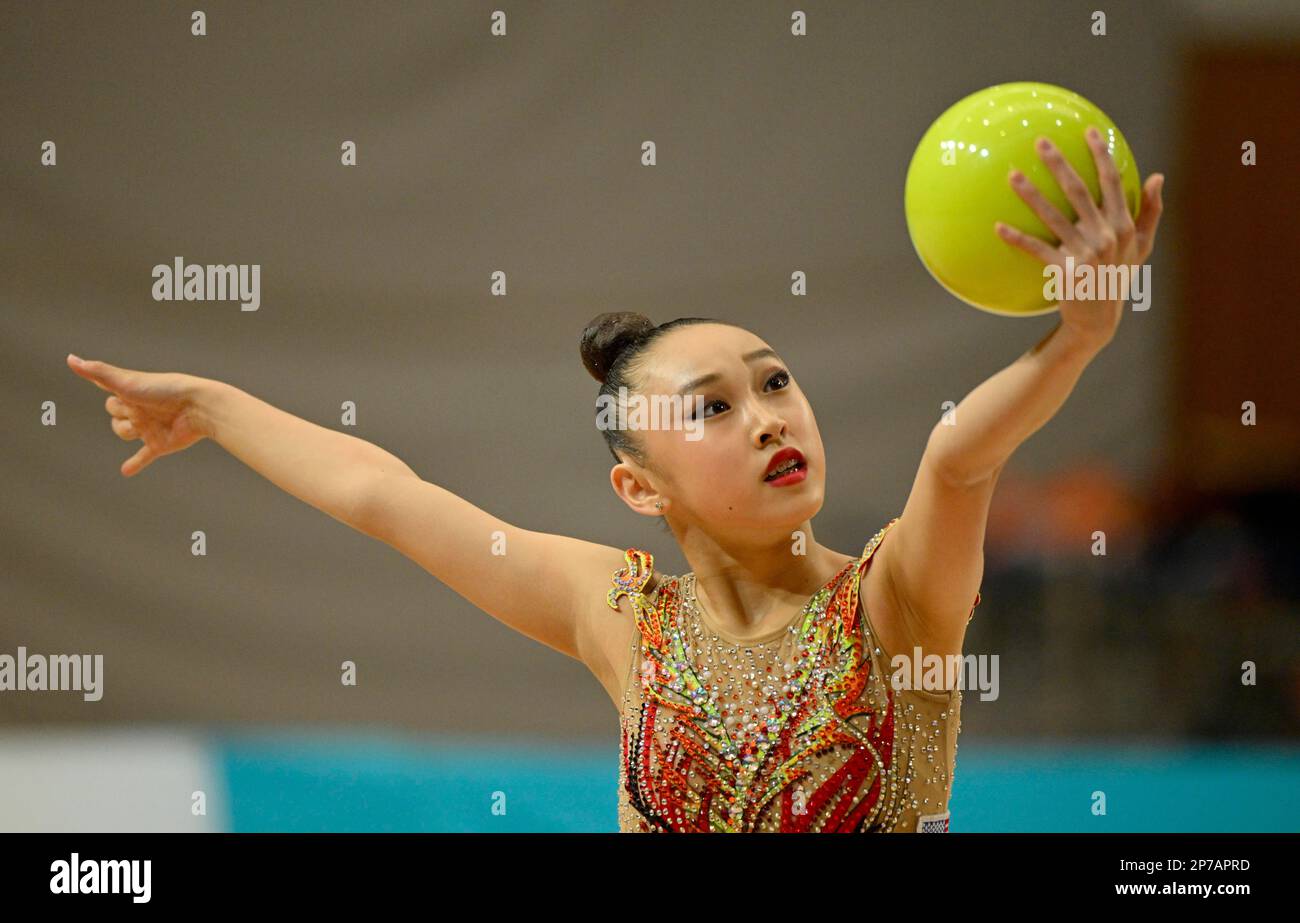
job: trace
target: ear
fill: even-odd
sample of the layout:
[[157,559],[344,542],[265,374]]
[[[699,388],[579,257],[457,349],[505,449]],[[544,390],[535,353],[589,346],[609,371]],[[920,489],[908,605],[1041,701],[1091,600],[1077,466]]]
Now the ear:
[[611,484],[616,494],[635,512],[649,516],[659,516],[663,512],[655,507],[656,502],[664,503],[663,496],[650,484],[645,470],[634,462],[622,462],[612,467],[610,474]]

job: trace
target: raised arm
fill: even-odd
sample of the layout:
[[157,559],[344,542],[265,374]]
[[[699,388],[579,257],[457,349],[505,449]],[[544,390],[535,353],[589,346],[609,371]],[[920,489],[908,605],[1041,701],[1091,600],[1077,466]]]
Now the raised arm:
[[1059,326],[1024,355],[973,390],[952,412],[952,423],[939,422],[931,432],[903,512],[881,550],[896,607],[903,623],[901,635],[907,649],[917,643],[929,654],[960,654],[966,625],[982,581],[984,565],[983,546],[989,508],[999,474],[1015,448],[1050,419],[1064,403],[1096,349],[1075,339],[1069,330]]
[[[891,597],[900,614],[905,642],[938,654],[959,654],[971,608],[982,580],[984,536],[990,502],[1000,471],[1017,447],[1052,418],[1068,398],[1084,369],[1114,336],[1128,298],[1127,286],[1121,291],[1098,292],[1099,298],[1059,301],[1060,325],[1019,359],[977,387],[954,409],[951,423],[942,422],[933,429],[907,502],[889,542],[882,545]],[[1094,203],[1084,182],[1052,144],[1040,145],[1040,154],[1079,217],[1073,224],[1016,171],[1007,180],[1057,237],[1055,246],[998,222],[990,231],[1049,266],[1104,267],[1140,267],[1151,254],[1162,208],[1160,173],[1147,178],[1136,223],[1126,207],[1118,172],[1100,134],[1085,133],[1096,163],[1103,203]]]
[[587,664],[608,690],[614,688],[621,665],[615,662],[630,625],[603,603],[612,572],[623,565],[623,552],[613,547],[517,528],[438,486],[421,480],[405,463],[379,446],[293,416],[229,384],[178,373],[153,373],[123,369],[70,356],[67,363],[75,372],[111,394],[105,403],[115,433],[125,440],[143,440],[144,444],[120,469],[129,478],[154,461],[208,437],[277,486],[341,522],[394,547],[479,608],[521,633]]

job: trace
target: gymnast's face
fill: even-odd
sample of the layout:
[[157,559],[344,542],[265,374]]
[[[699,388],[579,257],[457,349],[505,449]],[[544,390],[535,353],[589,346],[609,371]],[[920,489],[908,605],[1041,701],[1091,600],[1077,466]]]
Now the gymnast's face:
[[[693,421],[677,429],[662,426],[630,434],[643,446],[649,468],[635,468],[641,481],[650,485],[652,495],[628,494],[631,484],[623,477],[625,499],[642,512],[657,513],[654,501],[664,502],[663,512],[678,529],[698,528],[717,538],[749,545],[790,540],[790,531],[814,517],[824,501],[825,455],[814,413],[789,368],[763,340],[746,330],[722,324],[694,324],[676,328],[659,338],[641,359],[637,393],[653,397],[685,394],[681,403],[684,416]],[[787,449],[797,450],[804,472],[775,483],[765,478],[775,455]]]

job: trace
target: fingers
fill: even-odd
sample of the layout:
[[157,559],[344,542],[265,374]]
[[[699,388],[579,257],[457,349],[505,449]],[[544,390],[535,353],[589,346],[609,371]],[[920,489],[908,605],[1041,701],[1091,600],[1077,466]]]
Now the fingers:
[[1144,185],[1142,206],[1140,210],[1135,233],[1138,247],[1139,263],[1144,263],[1154,247],[1154,239],[1163,208],[1162,194],[1164,179],[1163,174],[1154,174]]
[[1032,209],[1063,245],[1076,252],[1080,252],[1086,247],[1086,243],[1076,227],[1050,203],[1024,174],[1017,170],[1013,170],[1010,176],[1011,185],[1017,193]]
[[[111,428],[123,440],[134,440],[142,438],[128,414],[129,405],[111,392],[127,390],[130,372],[100,361],[87,361],[69,353],[65,360],[69,367],[80,376],[92,382],[102,389],[111,393],[105,401],[105,409],[112,416]],[[146,442],[120,466],[122,476],[129,477],[136,475],[158,457]]]
[[149,465],[156,457],[148,446],[144,445],[129,459],[121,467],[121,473],[127,477],[131,477]]
[[122,439],[128,441],[134,440],[140,437],[132,421],[124,418],[114,417],[111,422],[111,426],[114,432]]
[[1050,170],[1078,216],[1081,232],[1089,241],[1093,249],[1103,249],[1106,233],[1103,219],[1091,197],[1087,187],[1071,165],[1048,138],[1040,138],[1037,145],[1041,158]]
[[80,376],[90,381],[103,390],[112,392],[112,389],[106,386],[99,381],[88,371],[81,365],[73,361],[70,357],[67,362],[74,372]]
[[125,440],[132,440],[142,438],[135,425],[134,419],[127,404],[115,395],[111,394],[105,401],[105,409],[112,416],[111,425],[114,432],[121,438]]
[[995,222],[995,230],[1001,238],[1009,244],[1030,254],[1045,264],[1059,264],[1061,260],[1061,255],[1059,251],[1040,239],[1000,222]]
[[127,371],[100,361],[88,361],[69,353],[67,363],[74,372],[96,384],[100,388],[107,391],[122,391],[126,388],[128,377]]
[[1115,233],[1122,250],[1126,250],[1135,235],[1135,225],[1126,205],[1120,175],[1109,149],[1109,143],[1095,126],[1090,126],[1085,136],[1092,150],[1098,171],[1103,200],[1102,209],[1106,221]]

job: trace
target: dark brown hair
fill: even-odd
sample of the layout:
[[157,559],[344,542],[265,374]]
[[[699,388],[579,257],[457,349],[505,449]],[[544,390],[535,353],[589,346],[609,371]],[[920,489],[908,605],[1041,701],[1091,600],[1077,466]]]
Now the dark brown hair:
[[[601,314],[588,323],[582,334],[580,350],[584,366],[601,385],[597,398],[599,414],[600,396],[607,395],[617,403],[620,388],[626,388],[629,393],[634,391],[638,361],[655,340],[677,327],[702,323],[736,325],[710,318],[692,317],[679,318],[657,326],[644,315],[636,312],[612,312]],[[603,427],[601,431],[615,460],[621,462],[620,451],[643,465],[647,465],[644,450],[623,428]]]

